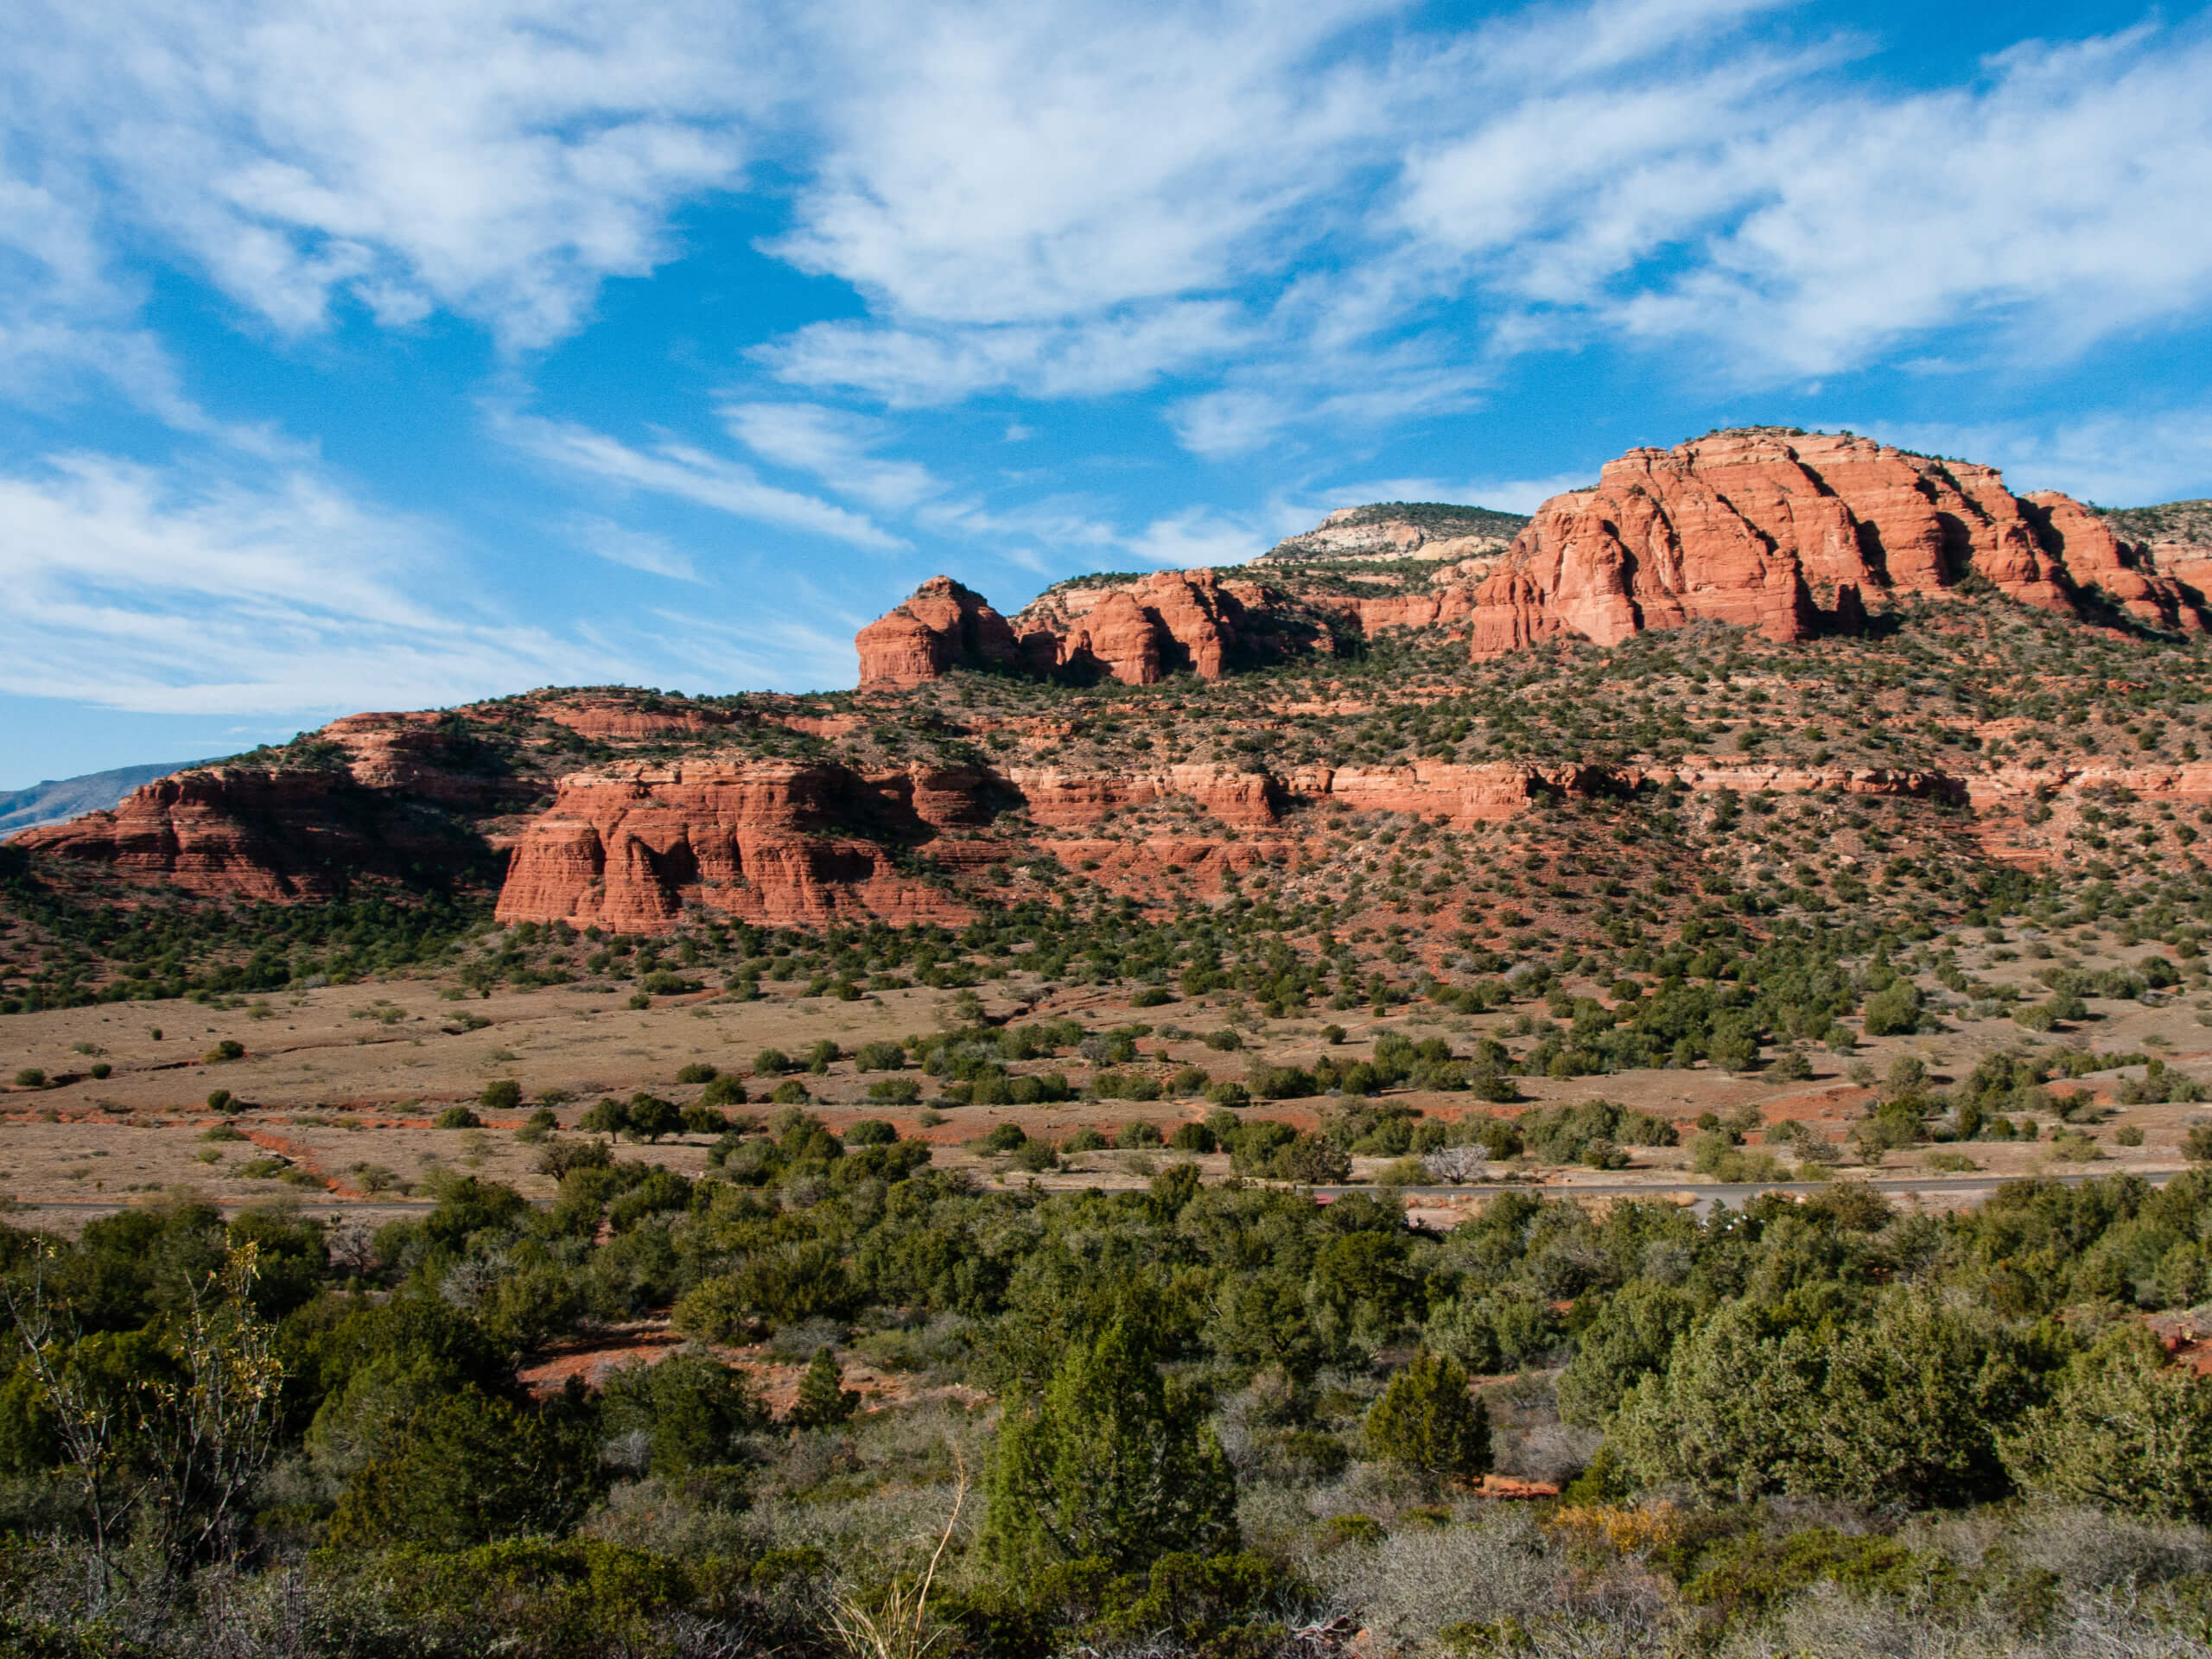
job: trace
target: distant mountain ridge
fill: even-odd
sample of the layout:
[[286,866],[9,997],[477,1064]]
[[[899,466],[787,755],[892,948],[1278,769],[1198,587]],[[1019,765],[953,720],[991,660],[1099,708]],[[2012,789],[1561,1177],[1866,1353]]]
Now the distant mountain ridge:
[[1343,508],[1332,512],[1316,529],[1284,539],[1252,563],[1417,558],[1448,560],[1503,551],[1529,522],[1530,516],[1459,504],[1389,502]]
[[200,761],[133,766],[57,780],[45,780],[22,790],[0,794],[0,838],[38,825],[65,821],[90,811],[111,808],[139,786]]

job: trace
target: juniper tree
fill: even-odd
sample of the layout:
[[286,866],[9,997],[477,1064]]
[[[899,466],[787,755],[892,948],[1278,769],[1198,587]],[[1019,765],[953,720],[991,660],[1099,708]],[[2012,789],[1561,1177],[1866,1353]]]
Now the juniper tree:
[[1237,1539],[1234,1471],[1204,1419],[1204,1402],[1161,1375],[1155,1337],[1143,1324],[1126,1317],[1115,1319],[1094,1339],[1072,1343],[1039,1396],[1007,1405],[991,1471],[984,1548],[1002,1567],[1014,1572],[1060,1560],[1103,1560],[1116,1572],[1132,1572],[1171,1552],[1211,1554],[1234,1548]]
[[1463,1478],[1478,1476],[1491,1467],[1492,1448],[1487,1408],[1470,1393],[1467,1374],[1455,1361],[1422,1347],[1395,1376],[1367,1414],[1364,1434],[1370,1454],[1429,1478]]
[[832,1427],[850,1418],[861,1399],[858,1393],[842,1389],[842,1371],[830,1349],[825,1345],[817,1351],[802,1379],[795,1403],[787,1420],[792,1426],[803,1428]]

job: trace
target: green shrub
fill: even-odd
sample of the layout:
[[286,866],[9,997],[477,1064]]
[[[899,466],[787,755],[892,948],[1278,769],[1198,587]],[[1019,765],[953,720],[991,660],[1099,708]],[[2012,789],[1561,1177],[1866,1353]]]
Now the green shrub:
[[802,1378],[792,1410],[786,1420],[793,1427],[804,1429],[833,1427],[848,1420],[861,1404],[860,1394],[842,1388],[842,1370],[830,1349],[824,1346],[817,1351]]
[[982,1139],[982,1149],[989,1154],[1004,1154],[1014,1151],[1025,1144],[1030,1138],[1020,1125],[1011,1122],[1001,1122],[993,1126]]
[[1370,1455],[1431,1478],[1468,1479],[1487,1471],[1492,1464],[1491,1435],[1486,1406],[1471,1396],[1467,1375],[1456,1363],[1424,1347],[1395,1376],[1367,1414],[1363,1432]]
[[866,1091],[868,1099],[874,1103],[899,1105],[912,1105],[921,1098],[921,1085],[913,1079],[906,1077],[879,1078],[870,1083]]
[[663,1135],[678,1131],[683,1122],[682,1113],[674,1103],[645,1090],[633,1095],[628,1103],[624,1132],[634,1138],[654,1143]]
[[512,1079],[499,1079],[486,1084],[480,1094],[479,1104],[486,1112],[505,1113],[519,1109],[523,1097],[520,1084]]
[[1246,1085],[1254,1097],[1263,1100],[1304,1098],[1319,1092],[1313,1074],[1301,1067],[1255,1065],[1247,1072]]
[[685,1065],[677,1071],[675,1081],[679,1084],[702,1084],[713,1083],[719,1074],[716,1067],[709,1064],[696,1062]]
[[589,1133],[611,1135],[617,1135],[628,1128],[630,1122],[629,1109],[625,1103],[612,1097],[604,1097],[584,1113],[579,1122],[579,1128]]
[[718,1075],[706,1084],[700,1097],[700,1106],[711,1109],[747,1103],[748,1096],[743,1083],[734,1076]]
[[1218,1142],[1212,1130],[1202,1122],[1185,1122],[1178,1126],[1166,1142],[1173,1149],[1204,1154],[1215,1153],[1218,1148]]
[[769,1047],[760,1051],[753,1060],[753,1069],[757,1076],[766,1077],[779,1076],[795,1069],[794,1064],[787,1053],[778,1048]]
[[2122,1325],[2072,1360],[2049,1405],[2029,1411],[2002,1446],[2005,1465],[2024,1487],[2048,1497],[2200,1526],[2212,1521],[2212,1379],[2169,1360],[2154,1338],[2139,1326]]
[[26,1067],[19,1070],[14,1076],[15,1085],[21,1088],[32,1089],[42,1089],[47,1085],[48,1075],[41,1067]]
[[466,1105],[455,1104],[447,1108],[440,1113],[435,1122],[435,1127],[442,1129],[456,1129],[481,1128],[483,1121],[476,1111]]
[[799,1104],[808,1103],[811,1097],[804,1085],[796,1078],[788,1078],[778,1084],[769,1096],[772,1104]]
[[1922,993],[1909,981],[1901,978],[1867,998],[1865,1007],[1864,1029],[1869,1036],[1910,1034],[1918,1029],[1923,1001]]
[[1141,1321],[1124,1316],[1091,1338],[1069,1343],[1043,1389],[1007,1402],[994,1452],[982,1550],[1001,1574],[1019,1575],[1071,1560],[1096,1560],[1115,1573],[1134,1573],[1173,1551],[1207,1556],[1235,1545],[1235,1473],[1205,1421],[1208,1401],[1162,1375],[1158,1335]]
[[842,1138],[848,1146],[866,1146],[886,1145],[895,1142],[899,1138],[896,1129],[891,1123],[881,1120],[865,1119],[854,1123],[844,1131]]
[[901,1070],[906,1065],[905,1047],[897,1043],[878,1040],[863,1045],[856,1052],[855,1058],[857,1069],[862,1071]]

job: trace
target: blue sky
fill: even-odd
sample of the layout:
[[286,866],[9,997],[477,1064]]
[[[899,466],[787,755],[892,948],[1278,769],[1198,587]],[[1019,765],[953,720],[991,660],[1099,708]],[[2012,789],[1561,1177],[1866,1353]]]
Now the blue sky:
[[360,709],[431,706],[543,684],[619,681],[696,691],[849,685],[853,630],[941,569],[1010,608],[1068,574],[1235,561],[1348,502],[1407,496],[1528,509],[1624,448],[1754,420],[1851,429],[2004,466],[2011,481],[2122,505],[2212,493],[2212,23],[2203,7],[1647,0],[1504,7],[1363,3],[931,6],[842,0],[754,10],[722,0],[359,0],[343,7],[190,0],[16,0],[0,35],[0,784],[232,751]]

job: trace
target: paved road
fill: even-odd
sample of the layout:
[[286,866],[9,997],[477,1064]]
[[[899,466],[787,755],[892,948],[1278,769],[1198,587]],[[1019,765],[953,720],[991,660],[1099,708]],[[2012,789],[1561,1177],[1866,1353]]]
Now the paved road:
[[[1471,1183],[1457,1185],[1408,1186],[1399,1189],[1408,1198],[1445,1198],[1461,1196],[1490,1196],[1509,1192],[1533,1192],[1546,1197],[1581,1196],[1662,1199],[1688,1196],[1700,1213],[1722,1202],[1738,1207],[1764,1192],[1812,1195],[1838,1183],[1779,1181],[1766,1183]],[[2025,1178],[1981,1175],[1970,1177],[1893,1177],[1875,1179],[1866,1183],[1888,1196],[1980,1197]],[[2129,1172],[2105,1168],[2041,1177],[2070,1186],[2119,1173],[2136,1173],[2152,1185],[2163,1185],[2178,1172],[2169,1170]],[[1371,1185],[1319,1186],[1316,1192],[1330,1196],[1376,1190]]]

